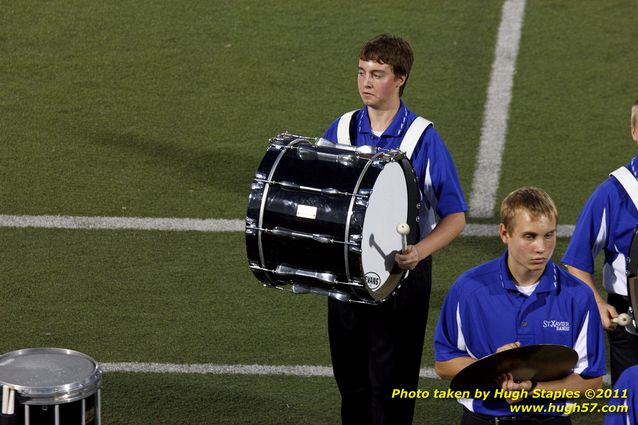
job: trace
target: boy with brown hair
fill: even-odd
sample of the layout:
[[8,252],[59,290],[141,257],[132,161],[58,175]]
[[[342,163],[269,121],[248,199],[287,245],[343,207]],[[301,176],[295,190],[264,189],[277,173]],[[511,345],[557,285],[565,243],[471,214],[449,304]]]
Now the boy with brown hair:
[[393,389],[413,390],[417,388],[428,312],[431,283],[431,255],[451,242],[463,230],[467,208],[454,163],[442,139],[429,121],[416,115],[406,107],[401,99],[414,59],[412,48],[404,39],[386,34],[381,34],[368,41],[359,52],[357,84],[364,106],[335,120],[325,133],[324,138],[340,144],[369,145],[387,149],[401,149],[406,153],[416,173],[420,193],[419,230],[418,244],[408,246],[405,253],[396,255],[395,260],[399,267],[410,271],[396,294],[379,305],[366,305],[343,302],[330,297],[328,316],[329,334],[333,368],[342,399],[341,412],[342,424],[386,424],[399,425],[412,423],[415,400],[390,397]]

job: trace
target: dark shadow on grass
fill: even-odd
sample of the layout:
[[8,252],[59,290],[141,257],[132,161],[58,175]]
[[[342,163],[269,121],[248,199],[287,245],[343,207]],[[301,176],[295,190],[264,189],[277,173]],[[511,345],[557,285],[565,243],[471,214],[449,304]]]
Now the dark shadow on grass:
[[[184,176],[185,179],[199,182],[222,189],[226,192],[247,196],[252,179],[267,145],[265,141],[258,150],[255,142],[254,155],[247,155],[240,150],[236,150],[226,146],[215,145],[213,140],[207,148],[198,149],[180,146],[176,143],[154,140],[132,133],[114,133],[104,132],[99,134],[92,134],[86,135],[89,141],[100,145],[107,146],[122,152],[127,152],[157,162],[159,167],[164,167]],[[237,143],[245,143],[243,140]]]

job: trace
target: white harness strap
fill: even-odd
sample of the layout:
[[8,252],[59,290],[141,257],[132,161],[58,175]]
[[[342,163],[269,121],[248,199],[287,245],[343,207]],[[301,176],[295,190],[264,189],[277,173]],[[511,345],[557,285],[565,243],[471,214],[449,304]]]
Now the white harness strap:
[[635,205],[636,209],[638,209],[638,182],[634,176],[626,167],[623,166],[609,174],[616,178],[623,187]]
[[350,138],[350,124],[352,116],[357,110],[353,110],[342,115],[339,121],[337,129],[337,139],[338,144],[352,145]]
[[[407,158],[410,159],[417,144],[426,128],[432,124],[429,120],[421,117],[417,117],[410,126],[406,132],[399,149],[406,153]],[[352,143],[350,139],[350,123],[353,115],[357,110],[344,113],[339,120],[337,130],[337,140],[339,144],[351,145]]]
[[426,119],[421,117],[417,117],[410,126],[406,132],[399,149],[405,153],[408,159],[410,159],[417,144],[426,128],[432,124],[431,122]]

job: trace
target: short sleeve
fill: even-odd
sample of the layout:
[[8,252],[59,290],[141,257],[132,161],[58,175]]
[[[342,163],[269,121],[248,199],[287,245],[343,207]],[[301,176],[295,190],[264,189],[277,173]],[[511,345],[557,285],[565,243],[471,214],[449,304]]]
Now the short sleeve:
[[323,138],[333,142],[333,143],[337,143],[338,142],[337,133],[338,124],[340,119],[340,117],[336,119],[335,119],[325,132],[323,135]]
[[607,242],[609,231],[609,221],[610,215],[608,195],[611,184],[607,181],[597,188],[592,194],[583,208],[578,219],[567,249],[561,261],[565,264],[579,269],[589,273],[594,273],[594,259],[605,246]]
[[452,287],[448,293],[442,306],[440,317],[435,330],[434,339],[435,361],[446,361],[458,357],[469,355],[466,349],[461,326],[459,310],[461,307],[458,280]]
[[412,158],[412,163],[419,178],[419,182],[422,192],[430,204],[435,206],[436,213],[441,218],[453,213],[468,211],[467,206],[454,161],[441,137],[434,127],[430,125],[425,132]]
[[[603,329],[600,316],[592,291],[583,283],[581,283],[583,295],[578,297],[574,302],[573,310],[580,311],[581,319],[579,325],[578,334],[574,349],[578,353],[579,359],[573,371],[585,377],[597,377],[605,375],[606,371],[606,355]],[[584,309],[578,306],[586,306]]]

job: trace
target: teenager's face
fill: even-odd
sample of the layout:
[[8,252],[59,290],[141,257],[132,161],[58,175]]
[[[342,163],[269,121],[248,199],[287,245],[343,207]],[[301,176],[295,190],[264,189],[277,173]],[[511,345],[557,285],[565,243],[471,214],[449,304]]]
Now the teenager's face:
[[[500,234],[502,241],[508,246],[508,264],[510,271],[515,277],[520,276],[542,274],[553,253],[556,243],[556,220],[547,216],[531,217],[527,211],[521,211],[515,216],[509,232],[502,223],[500,227]],[[535,283],[533,282],[518,282],[522,283]]]
[[382,64],[375,61],[365,61],[360,59],[358,65],[358,87],[360,95],[364,104],[370,107],[378,109],[384,109],[398,101],[400,97],[399,92],[401,87],[405,81],[405,77],[401,76],[399,77],[395,76],[390,65],[386,64]]

